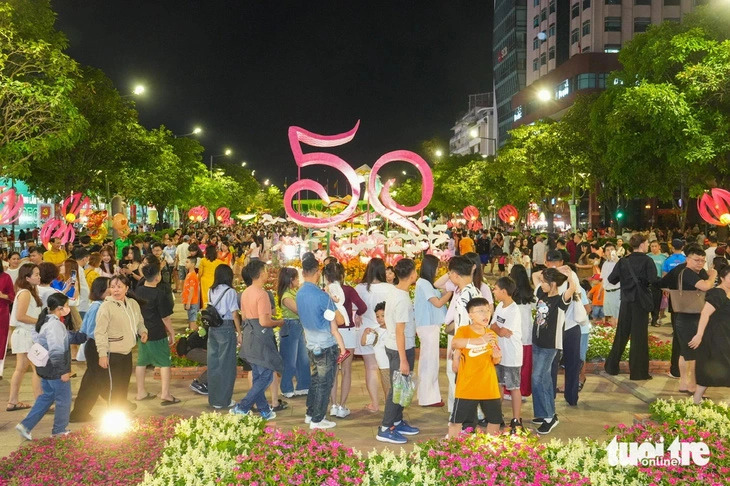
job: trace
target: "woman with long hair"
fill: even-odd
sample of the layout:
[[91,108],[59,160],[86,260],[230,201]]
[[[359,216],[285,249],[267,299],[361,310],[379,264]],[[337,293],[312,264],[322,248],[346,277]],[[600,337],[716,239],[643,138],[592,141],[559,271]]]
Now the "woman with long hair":
[[10,317],[10,326],[15,328],[11,338],[11,345],[12,351],[16,356],[16,367],[11,379],[9,400],[6,410],[11,411],[26,409],[32,406],[18,401],[20,385],[29,365],[32,369],[32,383],[35,397],[41,395],[41,385],[40,378],[35,372],[35,367],[27,358],[27,354],[33,344],[32,335],[42,308],[41,298],[38,294],[37,287],[40,283],[40,271],[35,264],[27,263],[21,266],[15,285],[16,293]]
[[217,410],[235,405],[232,399],[237,370],[236,365],[236,346],[241,344],[241,328],[239,311],[240,307],[237,293],[233,287],[233,272],[230,266],[218,264],[215,268],[214,279],[208,291],[204,294],[215,308],[222,319],[222,325],[218,327],[209,327],[208,332],[207,364],[208,370],[208,403]]
[[358,330],[355,350],[355,354],[361,355],[364,361],[366,370],[365,379],[366,385],[371,401],[364,409],[370,412],[377,413],[379,409],[379,390],[380,368],[389,368],[388,360],[383,348],[381,353],[377,354],[372,345],[362,345],[362,335],[367,328],[376,329],[380,328],[375,315],[375,308],[378,303],[385,301],[387,296],[395,290],[394,286],[386,281],[386,267],[384,261],[380,258],[372,258],[367,265],[362,282],[354,288],[367,307],[366,311],[362,316],[362,323]]
[[89,309],[84,317],[80,331],[88,337],[84,348],[84,353],[87,364],[87,368],[80,385],[71,415],[70,422],[85,422],[93,420],[89,414],[99,396],[107,398],[109,390],[109,382],[108,373],[99,366],[99,356],[95,340],[96,318],[103,301],[110,295],[110,278],[104,277],[97,277],[91,285],[89,299],[91,303]]
[[433,255],[425,255],[421,264],[419,277],[415,287],[415,299],[414,303],[416,326],[416,332],[420,340],[420,353],[418,365],[418,402],[420,406],[439,407],[444,405],[441,397],[438,377],[440,364],[439,349],[439,338],[441,326],[445,321],[447,306],[453,292],[447,291],[443,294],[433,286],[440,259]]
[[[10,333],[10,308],[15,296],[14,282],[9,273],[3,269],[3,265],[0,265],[0,343],[2,343],[2,348],[0,348],[0,378],[3,376],[5,356],[7,351],[7,345]],[[17,251],[12,253],[17,255]]]
[[218,260],[218,255],[216,245],[208,244],[205,250],[205,257],[200,262],[199,270],[198,274],[200,283],[202,301],[201,304],[201,309],[205,309],[208,302],[208,292],[211,288],[215,279],[215,271],[219,265],[223,264],[223,261]]
[[123,258],[120,264],[120,273],[128,278],[130,284],[130,288],[133,292],[142,278],[141,268],[142,258],[140,250],[135,244],[131,246],[127,247],[123,250]]
[[521,370],[521,376],[520,389],[522,397],[530,396],[532,392],[531,382],[532,366],[532,337],[533,319],[532,315],[535,308],[535,298],[533,289],[525,267],[521,265],[514,265],[509,275],[516,284],[516,288],[512,297],[517,305],[521,315],[522,331],[523,358]]
[[115,254],[114,249],[110,246],[105,246],[100,250],[101,262],[99,268],[99,275],[104,277],[111,278],[120,271],[116,264],[115,258]]
[[98,354],[98,366],[107,372],[110,380],[110,389],[109,394],[110,404],[127,410],[136,408],[136,404],[128,402],[127,395],[133,367],[132,350],[136,344],[138,335],[142,343],[147,342],[148,335],[141,312],[140,306],[131,291],[131,283],[129,278],[123,275],[115,275],[110,282],[110,295],[104,299],[97,312],[94,337]]
[[[282,394],[287,398],[307,394],[311,380],[309,359],[303,329],[297,313],[296,300],[296,294],[299,287],[299,274],[296,268],[290,267],[284,267],[280,269],[277,288],[278,299],[284,321],[279,333],[280,341],[280,351],[284,364],[280,386]],[[296,378],[296,390],[294,389],[293,378]]]

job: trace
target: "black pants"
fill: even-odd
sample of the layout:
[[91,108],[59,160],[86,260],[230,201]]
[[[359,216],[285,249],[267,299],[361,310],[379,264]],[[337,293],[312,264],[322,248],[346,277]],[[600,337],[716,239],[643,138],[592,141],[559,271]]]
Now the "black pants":
[[[400,359],[398,351],[385,348],[389,360],[390,376],[390,389],[386,399],[383,419],[381,425],[384,427],[391,427],[396,423],[402,421],[403,417],[403,406],[393,403],[393,385],[392,380],[393,372],[400,369]],[[415,349],[411,348],[406,350],[406,357],[412,375],[414,373]]]
[[126,407],[128,390],[133,367],[132,353],[125,354],[110,353],[109,358],[109,370],[104,370],[111,374],[111,406]]
[[71,416],[77,418],[83,418],[87,416],[94,406],[100,395],[104,400],[109,400],[109,377],[108,370],[100,367],[98,363],[98,352],[95,339],[90,339],[86,342],[84,351],[86,358],[87,368],[82,378],[80,387],[77,394]]
[[631,341],[629,356],[630,379],[635,380],[649,379],[648,325],[648,311],[642,310],[638,302],[628,302],[622,299],[620,307],[618,323],[615,338],[610,352],[604,366],[605,371],[611,375],[617,375],[619,371],[619,363],[630,337]]
[[581,369],[583,363],[580,357],[580,351],[581,333],[580,326],[576,326],[564,332],[563,339],[563,363],[565,367],[565,380],[564,397],[568,404],[575,406],[578,402],[578,389]]
[[651,290],[653,299],[653,304],[654,306],[651,313],[651,324],[657,324],[658,322],[663,292],[659,284],[655,284],[651,286]]
[[676,317],[673,311],[670,316],[671,323],[673,331],[672,336],[672,345],[670,363],[670,374],[676,377],[680,377],[679,363],[680,351],[680,346],[678,336],[676,329]]

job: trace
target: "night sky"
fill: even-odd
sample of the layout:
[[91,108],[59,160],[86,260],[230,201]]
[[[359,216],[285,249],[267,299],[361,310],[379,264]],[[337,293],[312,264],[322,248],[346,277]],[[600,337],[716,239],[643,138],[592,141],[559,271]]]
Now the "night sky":
[[[371,165],[383,153],[398,149],[418,150],[422,141],[438,136],[448,140],[453,123],[467,108],[469,94],[491,90],[491,1],[430,1],[248,1],[54,0],[52,4],[58,15],[57,26],[70,40],[69,54],[82,63],[103,69],[123,94],[130,93],[136,83],[144,83],[148,92],[136,102],[141,123],[149,128],[164,124],[177,134],[189,133],[196,124],[205,130],[199,141],[206,147],[206,155],[222,153],[225,146],[234,149],[232,164],[246,160],[259,179],[269,178],[279,186],[296,178],[296,168],[288,145],[287,127],[294,124],[324,135],[349,131],[360,118],[362,123],[354,140],[344,147],[328,149],[356,167],[364,163]],[[303,175],[332,183],[335,176],[320,169],[306,169]]]

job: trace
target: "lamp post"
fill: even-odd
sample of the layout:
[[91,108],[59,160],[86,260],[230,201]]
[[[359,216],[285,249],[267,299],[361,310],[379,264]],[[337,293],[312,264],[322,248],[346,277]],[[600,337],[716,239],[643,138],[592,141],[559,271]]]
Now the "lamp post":
[[213,176],[213,162],[214,158],[222,157],[225,156],[229,156],[233,153],[231,149],[226,149],[223,154],[211,155],[210,158],[210,169],[211,179]]
[[[497,147],[497,138],[479,136],[479,129],[475,127],[470,130],[469,134],[472,139],[477,139],[491,141],[494,149],[491,155],[496,155]],[[490,155],[487,147],[487,152],[486,156]]]
[[198,126],[197,126],[195,127],[194,127],[192,132],[184,134],[177,135],[173,134],[174,138],[179,138],[188,136],[193,135],[197,135],[201,133],[202,133],[202,128]]
[[145,86],[141,84],[137,84],[133,89],[132,93],[125,95],[121,95],[121,99],[128,98],[135,96],[140,96],[144,94],[146,90]]

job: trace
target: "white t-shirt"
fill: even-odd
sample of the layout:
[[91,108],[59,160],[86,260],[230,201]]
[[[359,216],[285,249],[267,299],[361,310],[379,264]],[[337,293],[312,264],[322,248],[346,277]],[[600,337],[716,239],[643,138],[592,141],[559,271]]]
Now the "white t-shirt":
[[396,324],[405,322],[405,350],[415,347],[415,340],[416,330],[414,310],[409,293],[400,289],[396,288],[387,296],[384,314],[387,332],[384,342],[386,348],[393,350],[397,350],[396,335]]
[[522,345],[532,345],[532,333],[534,321],[533,316],[533,311],[536,305],[535,302],[527,304],[522,304],[518,305],[521,317],[522,335]]
[[328,285],[328,292],[331,297],[333,297],[333,302],[335,302],[336,309],[341,313],[345,321],[343,325],[348,327],[350,324],[350,318],[347,313],[344,306],[345,298],[344,289],[343,291],[342,287],[339,282],[333,282]]
[[178,261],[178,266],[184,266],[187,259],[189,255],[189,244],[187,241],[178,245],[175,251],[176,256]]
[[496,308],[492,319],[492,323],[496,323],[500,328],[506,328],[513,332],[512,337],[498,337],[498,344],[502,351],[502,357],[500,364],[504,366],[516,367],[521,366],[523,357],[521,312],[518,305],[514,302],[505,308],[501,301]]
[[[445,323],[449,324],[455,320],[457,304],[460,294],[458,287],[449,280],[445,285],[445,289],[453,293],[445,318]],[[495,302],[491,291],[488,285],[482,282],[479,292],[480,295],[472,295],[465,301],[468,302],[472,298],[481,296],[487,300],[491,305]],[[472,283],[468,286],[474,287]]]
[[387,333],[386,329],[385,329],[379,327],[374,330],[378,336],[377,342],[372,346],[374,353],[379,369],[389,369],[389,360],[385,351],[385,337]]
[[455,324],[455,330],[463,326],[469,325],[471,321],[467,311],[466,306],[470,300],[477,297],[481,297],[481,292],[471,283],[460,291],[458,295],[453,298],[455,300],[454,307],[454,315],[453,320]]
[[249,255],[250,258],[259,258],[260,254],[260,250],[258,246],[255,242],[251,242],[250,247],[251,251]]

